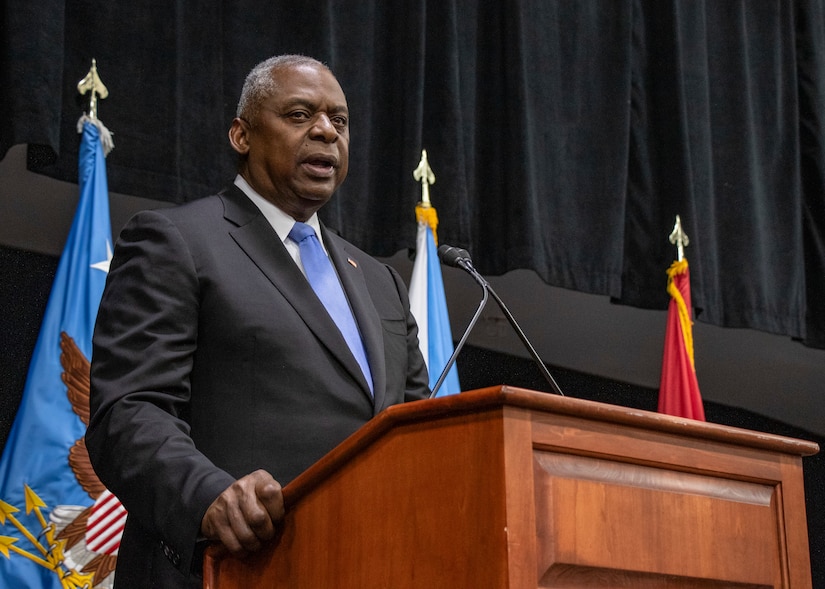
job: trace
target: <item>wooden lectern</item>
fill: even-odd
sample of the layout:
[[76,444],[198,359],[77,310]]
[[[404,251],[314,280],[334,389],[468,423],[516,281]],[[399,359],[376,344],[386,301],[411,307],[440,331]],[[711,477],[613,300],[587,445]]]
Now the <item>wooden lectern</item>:
[[373,420],[283,489],[288,510],[280,537],[251,559],[222,558],[208,549],[204,569],[205,589],[338,589],[629,588],[811,588],[811,576],[801,458],[819,451],[815,443],[504,386],[392,407]]

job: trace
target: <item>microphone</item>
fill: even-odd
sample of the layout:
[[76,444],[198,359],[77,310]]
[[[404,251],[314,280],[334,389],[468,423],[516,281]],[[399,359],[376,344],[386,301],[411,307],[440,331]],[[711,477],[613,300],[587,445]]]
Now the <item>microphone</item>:
[[443,244],[438,249],[438,255],[442,263],[451,267],[463,267],[468,264],[471,265],[471,260],[470,255],[467,250]]
[[470,274],[483,290],[483,298],[467,328],[447,363],[429,397],[434,398],[437,392],[480,315],[488,300],[488,294],[492,295],[498,305],[545,378],[555,393],[564,396],[559,386],[501,298],[495,292],[489,284],[473,266],[469,253],[463,249],[443,244],[438,249],[438,255],[443,264],[452,267],[458,267]]

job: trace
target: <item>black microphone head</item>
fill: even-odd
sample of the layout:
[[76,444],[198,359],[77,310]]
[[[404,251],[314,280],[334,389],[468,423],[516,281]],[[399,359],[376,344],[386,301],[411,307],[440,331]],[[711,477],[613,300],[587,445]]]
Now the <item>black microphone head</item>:
[[471,263],[471,258],[467,250],[443,244],[438,247],[438,256],[442,263],[451,267],[462,267],[462,263]]

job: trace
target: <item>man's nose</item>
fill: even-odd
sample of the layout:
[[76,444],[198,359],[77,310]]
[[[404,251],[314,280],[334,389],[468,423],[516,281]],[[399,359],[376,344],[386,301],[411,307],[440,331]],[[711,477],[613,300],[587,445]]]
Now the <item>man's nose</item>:
[[312,129],[312,137],[323,140],[327,142],[331,142],[336,140],[338,136],[338,132],[329,117],[324,113],[317,113]]

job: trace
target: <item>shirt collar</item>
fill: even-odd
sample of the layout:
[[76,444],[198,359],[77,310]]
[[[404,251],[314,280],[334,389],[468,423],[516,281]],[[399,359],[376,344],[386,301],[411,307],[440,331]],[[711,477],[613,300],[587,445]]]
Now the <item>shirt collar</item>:
[[[259,209],[275,231],[282,242],[286,242],[289,234],[296,220],[255,191],[239,173],[235,178],[234,183]],[[305,222],[314,229],[319,240],[323,246],[323,239],[320,228],[320,223],[316,212]]]

